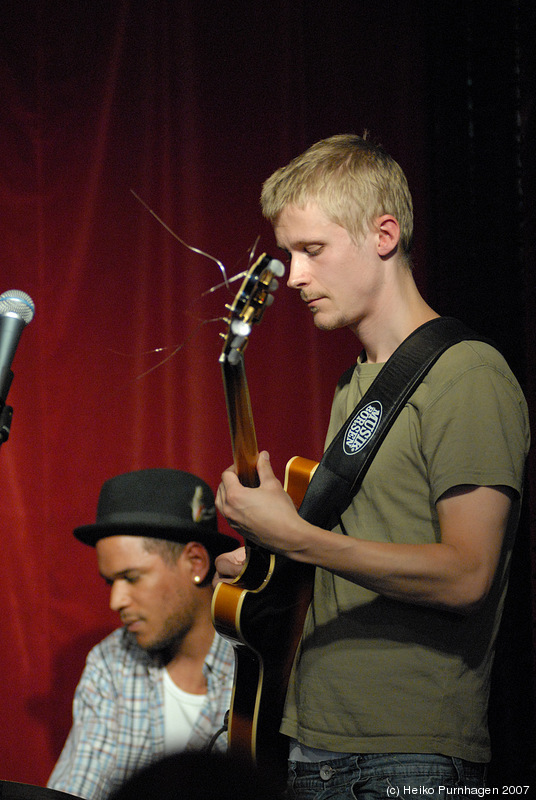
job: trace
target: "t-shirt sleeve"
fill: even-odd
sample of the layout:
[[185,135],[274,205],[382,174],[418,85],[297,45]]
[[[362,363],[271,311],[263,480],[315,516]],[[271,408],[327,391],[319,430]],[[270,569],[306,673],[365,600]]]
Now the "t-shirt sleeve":
[[428,472],[433,502],[437,501],[444,492],[457,485],[497,486],[501,485],[511,487],[517,492],[521,491],[528,436],[525,400],[516,382],[490,364],[477,364],[470,367],[443,386],[427,407],[422,416],[422,450],[428,464]]

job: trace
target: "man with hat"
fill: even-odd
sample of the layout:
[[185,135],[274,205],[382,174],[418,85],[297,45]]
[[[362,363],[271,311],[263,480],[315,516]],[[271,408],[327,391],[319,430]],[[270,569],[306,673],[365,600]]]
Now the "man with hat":
[[211,617],[212,578],[215,557],[235,545],[237,541],[218,532],[213,492],[205,482],[189,473],[171,469],[147,469],[117,476],[104,483],[99,498],[96,523],[76,528],[74,534],[82,543],[95,547],[100,573],[110,587],[110,607],[119,613],[123,625],[92,649],[76,691],[73,706],[73,725],[47,786],[92,800],[106,797],[136,771],[175,750],[226,749],[226,736],[221,734],[231,697],[234,657],[231,645],[214,632]]

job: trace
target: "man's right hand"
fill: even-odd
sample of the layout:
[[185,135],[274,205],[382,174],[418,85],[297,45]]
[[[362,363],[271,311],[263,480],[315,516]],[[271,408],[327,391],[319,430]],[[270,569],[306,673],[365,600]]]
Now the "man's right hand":
[[240,547],[233,551],[219,555],[215,561],[216,572],[213,579],[213,587],[219,582],[232,582],[240,573],[243,567],[246,557],[246,552],[245,547]]

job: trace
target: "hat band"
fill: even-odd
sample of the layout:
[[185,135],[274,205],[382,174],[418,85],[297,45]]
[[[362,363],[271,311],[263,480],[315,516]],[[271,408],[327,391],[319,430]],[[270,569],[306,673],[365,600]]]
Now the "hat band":
[[185,518],[181,518],[176,515],[167,514],[158,512],[147,512],[138,511],[134,512],[113,512],[99,516],[96,521],[96,525],[101,526],[123,526],[130,525],[137,527],[146,525],[151,526],[183,529],[212,528],[212,525],[207,525],[202,522],[196,523],[191,519]]

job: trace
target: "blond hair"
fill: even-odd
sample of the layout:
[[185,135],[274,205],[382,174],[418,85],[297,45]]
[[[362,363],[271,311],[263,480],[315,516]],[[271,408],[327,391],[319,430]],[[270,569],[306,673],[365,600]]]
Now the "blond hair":
[[341,134],[319,141],[287,165],[277,170],[264,183],[261,196],[261,204],[263,215],[274,224],[285,207],[292,205],[302,208],[309,202],[315,202],[331,220],[345,228],[356,243],[360,242],[373,225],[375,219],[385,214],[392,214],[398,221],[401,233],[400,242],[404,256],[409,259],[413,234],[413,208],[411,196],[406,178],[400,166],[380,145],[374,144],[364,137],[351,134]]

